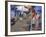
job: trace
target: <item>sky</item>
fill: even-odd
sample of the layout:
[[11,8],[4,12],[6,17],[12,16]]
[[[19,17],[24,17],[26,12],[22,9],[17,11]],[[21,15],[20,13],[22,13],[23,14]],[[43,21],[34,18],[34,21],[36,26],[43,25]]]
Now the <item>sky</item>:
[[[20,13],[23,14],[23,11],[27,11],[29,10],[23,7],[25,6],[21,6],[11,5],[11,16],[19,16]],[[38,12],[40,14],[42,11],[42,6],[34,6],[34,8],[37,14]]]

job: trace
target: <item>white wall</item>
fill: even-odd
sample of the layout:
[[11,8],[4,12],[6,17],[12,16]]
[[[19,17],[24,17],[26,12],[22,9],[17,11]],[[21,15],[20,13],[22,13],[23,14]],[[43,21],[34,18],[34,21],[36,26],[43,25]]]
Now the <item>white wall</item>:
[[8,1],[28,1],[31,2],[29,1],[33,2],[31,1],[36,2],[44,2],[44,0],[5,0]]

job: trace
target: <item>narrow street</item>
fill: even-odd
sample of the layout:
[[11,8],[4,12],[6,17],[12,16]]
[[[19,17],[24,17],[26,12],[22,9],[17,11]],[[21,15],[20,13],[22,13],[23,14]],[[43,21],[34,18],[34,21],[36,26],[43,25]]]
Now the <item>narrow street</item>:
[[[27,16],[22,18],[22,20],[19,19],[18,21],[15,22],[15,24],[11,26],[11,30],[12,32],[15,32],[15,31],[29,31],[29,24],[31,23],[31,16],[28,16],[28,17]],[[20,18],[20,17],[19,17]]]

